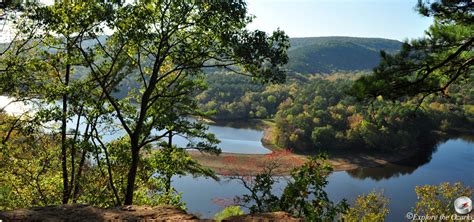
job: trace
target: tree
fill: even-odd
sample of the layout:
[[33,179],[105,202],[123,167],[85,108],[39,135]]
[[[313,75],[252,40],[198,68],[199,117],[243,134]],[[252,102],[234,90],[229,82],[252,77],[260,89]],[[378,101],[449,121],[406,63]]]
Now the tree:
[[381,52],[382,61],[374,70],[372,75],[362,77],[352,86],[352,93],[361,99],[382,96],[387,99],[397,99],[406,96],[410,97],[421,96],[420,103],[430,94],[446,95],[448,87],[454,84],[466,84],[469,78],[473,78],[474,53],[472,49],[474,41],[474,26],[472,22],[474,18],[474,3],[469,0],[444,0],[431,3],[420,0],[416,7],[421,15],[434,17],[434,23],[426,32],[426,37],[405,42],[399,52],[393,55]]
[[[128,139],[131,158],[124,204],[132,204],[136,176],[142,148],[151,144],[160,145],[163,139],[177,135],[204,138],[203,142],[190,142],[187,148],[194,148],[204,151],[219,152],[211,144],[217,141],[212,135],[205,133],[206,127],[201,123],[189,120],[189,116],[202,116],[207,114],[199,110],[193,96],[204,87],[201,68],[219,67],[247,76],[261,82],[282,82],[286,78],[280,67],[287,62],[288,37],[282,31],[275,31],[271,37],[263,32],[245,30],[246,24],[251,20],[247,13],[245,3],[238,1],[205,3],[164,1],[138,2],[127,4],[113,1],[105,3],[90,1],[78,2],[58,1],[51,5],[33,4],[25,9],[18,32],[30,34],[12,43],[2,55],[1,89],[3,93],[16,98],[26,98],[46,106],[34,118],[43,123],[53,120],[61,122],[61,162],[63,174],[63,203],[68,203],[71,193],[75,202],[78,185],[75,177],[81,175],[87,151],[83,150],[79,163],[79,170],[75,173],[77,140],[82,116],[87,125],[82,139],[87,143],[94,143],[96,160],[100,169],[102,160],[100,155],[104,154],[111,188],[120,204],[114,184],[106,145],[101,142],[98,128],[112,124],[111,118],[117,118]],[[77,116],[77,125],[72,137],[67,136],[67,121],[73,116]],[[114,31],[110,36],[105,36],[104,27]],[[69,152],[71,160],[69,168],[67,157]],[[62,100],[61,109],[57,104],[57,100]],[[73,71],[78,71],[81,75],[73,76]]]
[[234,216],[244,215],[244,211],[238,206],[231,206],[227,207],[221,211],[215,214],[214,219],[219,222],[220,222],[229,217]]
[[157,199],[157,202],[161,204],[175,205],[179,205],[178,201],[175,201],[174,197],[176,192],[171,185],[173,175],[185,175],[189,174],[195,176],[202,176],[211,177],[216,180],[220,180],[219,179],[212,170],[201,167],[197,161],[193,160],[189,153],[182,149],[171,145],[172,146],[166,146],[153,153],[150,161],[150,165],[156,175],[153,179],[155,183],[159,183],[158,187],[161,192],[152,199]]
[[278,166],[278,161],[272,160],[265,167],[263,171],[254,177],[248,176],[235,176],[231,179],[236,179],[240,181],[249,192],[251,194],[246,194],[241,197],[236,197],[235,201],[242,206],[249,208],[251,213],[259,213],[280,211],[284,211],[289,213],[296,217],[299,217],[309,221],[333,221],[341,214],[347,212],[348,206],[345,199],[336,204],[329,200],[328,196],[324,189],[328,182],[327,177],[332,171],[332,167],[327,161],[327,155],[318,155],[318,157],[308,157],[307,161],[301,166],[292,170],[290,178],[280,198],[272,192],[273,186],[279,178],[274,175],[274,171]]
[[298,217],[303,217],[308,220],[313,221],[333,221],[339,214],[343,213],[348,209],[348,205],[345,199],[336,204],[329,200],[328,196],[324,189],[328,182],[327,177],[333,170],[331,165],[327,161],[327,155],[318,155],[318,157],[311,157],[301,167],[297,168],[291,173],[292,181],[286,186],[280,199],[280,207],[287,212],[289,212]]
[[[27,100],[32,98],[41,101],[39,113],[36,117],[43,123],[59,120],[61,122],[60,133],[61,160],[63,183],[63,195],[62,200],[63,204],[68,203],[72,192],[71,188],[75,182],[75,146],[68,143],[67,121],[73,116],[77,115],[77,122],[80,122],[81,114],[75,111],[84,110],[80,106],[81,102],[72,101],[77,109],[70,110],[72,95],[85,95],[79,91],[86,88],[80,78],[74,75],[77,66],[82,64],[82,59],[78,46],[87,33],[98,26],[105,18],[100,18],[96,16],[109,15],[104,11],[108,8],[85,1],[81,2],[57,1],[51,7],[33,3],[20,6],[23,12],[19,18],[21,22],[16,24],[17,37],[24,33],[31,33],[27,36],[22,38],[15,38],[6,52],[2,64],[6,67],[2,77],[9,78],[2,86],[2,92],[10,96]],[[68,152],[71,156],[70,173],[68,169]],[[85,16],[83,11],[88,11],[92,14]],[[73,140],[78,138],[77,129]],[[62,103],[59,109],[58,100]]]
[[[81,175],[86,156],[87,150],[83,150],[79,164],[75,158],[77,154],[77,149],[81,147],[79,125],[82,117],[86,116],[86,110],[84,106],[87,97],[85,91],[91,96],[95,85],[85,81],[81,78],[81,70],[82,58],[78,49],[80,45],[79,41],[89,38],[87,35],[92,29],[97,30],[106,17],[100,16],[110,14],[103,11],[110,9],[108,4],[100,5],[85,1],[78,2],[59,1],[50,6],[32,3],[24,5],[20,5],[22,12],[14,22],[16,35],[2,55],[2,70],[1,77],[5,79],[0,87],[2,93],[12,97],[16,100],[34,102],[39,106],[32,120],[36,124],[42,125],[51,121],[61,121],[60,137],[62,176],[62,202],[67,203],[71,197],[76,201],[78,189],[78,180]],[[73,116],[77,117],[75,128],[70,138],[67,125]],[[88,143],[95,125],[88,125],[84,134],[84,142]],[[94,114],[97,120],[100,110]],[[70,167],[68,161],[67,154],[70,154]],[[86,11],[91,12],[87,16],[82,13]],[[57,100],[63,100],[60,106]],[[78,170],[76,164],[80,165]]]
[[389,212],[388,206],[390,201],[380,192],[372,191],[366,195],[362,195],[357,197],[355,201],[354,206],[350,207],[347,211],[343,216],[344,221],[354,222],[357,221],[367,222],[372,221],[383,221]]
[[[91,73],[90,79],[98,84],[105,96],[107,109],[112,110],[130,139],[130,148],[131,162],[127,180],[127,190],[124,201],[126,205],[133,203],[133,195],[140,151],[145,145],[159,141],[175,130],[169,124],[178,120],[185,121],[182,117],[170,116],[168,111],[176,106],[175,99],[192,95],[202,68],[217,67],[227,69],[240,74],[249,76],[262,82],[282,82],[286,78],[280,67],[287,62],[288,37],[281,31],[276,31],[270,36],[261,31],[249,31],[244,28],[251,20],[247,14],[246,3],[239,1],[186,2],[178,1],[148,1],[128,4],[116,7],[112,16],[115,18],[106,25],[115,32],[104,43],[96,36],[96,45],[95,50],[79,47]],[[136,81],[135,89],[129,90],[123,98],[115,97],[112,92],[119,90],[125,81]],[[187,114],[200,114],[196,109],[187,110]]]
[[[471,187],[463,186],[460,182],[452,184],[446,182],[438,185],[432,185],[418,186],[414,189],[417,195],[418,202],[412,212],[420,216],[433,217],[441,215],[452,215],[454,210],[454,201],[458,198],[462,196],[470,197],[474,193]],[[452,222],[455,220],[451,218]]]
[[[67,204],[71,193],[70,187],[74,182],[75,151],[71,149],[71,164],[72,168],[71,177],[71,183],[69,179],[67,165],[67,124],[69,115],[68,110],[70,95],[72,91],[71,84],[72,69],[74,65],[79,65],[82,63],[79,51],[77,48],[84,37],[91,30],[95,28],[102,20],[96,21],[94,17],[86,17],[82,15],[84,8],[97,5],[86,2],[87,1],[74,3],[67,1],[60,1],[49,7],[37,7],[35,12],[31,15],[32,19],[44,25],[39,28],[45,33],[39,35],[47,41],[42,41],[40,45],[45,45],[49,49],[44,51],[44,57],[48,60],[57,60],[56,64],[49,62],[48,65],[52,66],[56,70],[57,80],[52,82],[53,89],[45,89],[54,92],[54,89],[59,89],[62,98],[61,129],[61,151],[63,178],[63,204]],[[87,9],[97,15],[101,13],[107,13],[101,8],[94,8],[92,7]],[[80,122],[80,113],[77,121]],[[51,100],[54,100],[55,94]]]
[[18,119],[0,112],[0,136],[3,140],[0,144],[0,181],[0,211],[32,206],[33,205],[52,205],[61,203],[61,188],[60,151],[56,149],[58,137],[53,135],[45,135],[41,133],[41,129],[36,125],[32,125],[23,118],[17,123],[15,127],[10,127],[8,123],[11,118],[14,122]]

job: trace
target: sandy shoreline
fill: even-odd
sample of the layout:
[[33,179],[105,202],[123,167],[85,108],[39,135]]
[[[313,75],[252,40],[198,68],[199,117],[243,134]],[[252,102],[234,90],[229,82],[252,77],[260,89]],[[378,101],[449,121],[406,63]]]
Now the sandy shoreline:
[[[291,172],[293,168],[301,166],[306,160],[309,155],[293,153],[275,145],[273,142],[274,131],[274,123],[267,120],[256,120],[262,126],[264,131],[262,139],[262,145],[273,152],[269,154],[251,154],[221,153],[219,156],[202,153],[198,151],[188,151],[192,157],[202,165],[212,169],[221,175],[255,175],[262,171],[263,168],[270,163],[276,163],[279,167],[274,171],[276,175],[287,175]],[[414,147],[401,149],[397,151],[390,152],[386,151],[377,151],[373,152],[365,151],[357,151],[351,152],[342,150],[328,153],[328,161],[332,166],[334,171],[340,171],[353,170],[359,168],[377,167],[392,163],[398,163],[407,161],[427,152],[431,152],[433,148],[420,148],[420,143]],[[454,129],[449,132],[434,131],[432,132],[436,141],[441,141],[461,135],[472,135],[472,132],[462,129]]]
[[[258,173],[267,165],[273,162],[277,164],[278,166],[275,172],[276,175],[287,175],[291,172],[293,168],[300,166],[304,163],[307,157],[306,155],[296,154],[285,151],[277,151],[270,154],[246,154],[224,153],[217,156],[208,154],[201,153],[197,151],[189,151],[192,157],[201,164],[212,169],[221,175],[254,175]],[[415,153],[402,155],[400,154],[395,154],[387,156],[372,154],[364,154],[362,153],[357,155],[352,154],[348,155],[336,154],[329,154],[328,162],[332,165],[334,171],[342,171],[360,168],[381,166],[386,164],[399,162],[409,158]]]
[[[262,139],[262,143],[266,148],[271,150],[272,154],[251,154],[221,153],[219,156],[202,153],[198,151],[189,151],[190,155],[202,165],[212,169],[221,175],[254,175],[258,173],[267,165],[274,162],[278,167],[274,172],[278,175],[287,175],[291,172],[293,168],[301,166],[306,160],[308,155],[293,153],[276,146],[272,142],[272,135],[273,125],[267,121],[262,121],[264,128],[264,134]],[[390,163],[394,163],[402,161],[416,155],[417,150],[412,150],[401,153],[382,153],[344,152],[328,153],[329,157],[328,161],[333,167],[333,171],[340,171],[351,170],[363,167],[375,167],[384,165]]]

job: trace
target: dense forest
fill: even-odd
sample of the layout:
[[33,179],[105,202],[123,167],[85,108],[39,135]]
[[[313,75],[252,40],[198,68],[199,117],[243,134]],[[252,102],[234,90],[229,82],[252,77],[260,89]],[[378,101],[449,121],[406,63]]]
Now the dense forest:
[[196,96],[202,110],[215,112],[211,118],[225,120],[272,119],[275,123],[272,144],[302,152],[314,152],[318,150],[355,149],[392,150],[407,148],[421,138],[431,137],[434,131],[444,132],[460,130],[468,131],[474,120],[473,93],[473,82],[470,78],[464,84],[450,86],[442,97],[432,95],[420,101],[422,97],[395,99],[385,99],[381,95],[368,103],[357,98],[357,94],[352,87],[354,81],[363,76],[370,76],[370,70],[380,63],[379,51],[383,50],[390,54],[395,54],[400,50],[401,42],[383,39],[340,37],[323,37],[319,38],[296,38],[290,39],[288,74],[286,83],[261,85],[251,80],[225,72],[212,72],[206,75],[207,89]]
[[211,118],[220,119],[231,119],[274,118],[280,103],[294,95],[300,86],[305,86],[310,77],[316,74],[325,75],[336,73],[348,73],[347,77],[352,79],[362,73],[367,73],[380,62],[379,50],[385,50],[390,53],[394,53],[400,49],[401,42],[394,40],[375,38],[333,37],[315,37],[313,38],[290,38],[290,47],[288,51],[289,62],[286,66],[287,80],[285,84],[274,85],[270,84],[262,85],[250,79],[221,70],[208,70],[205,79],[208,89],[198,95],[197,99],[205,111],[217,111]]
[[288,67],[289,71],[292,72],[307,74],[324,73],[330,73],[336,71],[346,71],[369,70],[375,67],[380,61],[380,51],[384,50],[389,53],[393,53],[399,50],[402,44],[401,42],[394,40],[375,38],[334,37],[314,37],[312,38],[291,38],[290,41],[291,46],[288,51],[289,60]]
[[212,74],[207,76],[208,89],[201,93],[196,97],[205,111],[217,110],[213,118],[222,119],[273,119],[275,123],[276,134],[273,142],[279,146],[307,152],[321,150],[344,149],[373,149],[392,150],[405,148],[422,137],[428,136],[434,131],[442,131],[469,130],[474,120],[473,92],[474,84],[471,80],[466,86],[453,85],[449,89],[449,96],[443,97],[431,97],[420,104],[417,98],[397,101],[385,100],[381,97],[376,98],[368,106],[351,95],[351,87],[355,79],[368,74],[363,72],[357,73],[336,73],[321,75],[299,75],[290,76],[286,84],[262,86],[230,74]]

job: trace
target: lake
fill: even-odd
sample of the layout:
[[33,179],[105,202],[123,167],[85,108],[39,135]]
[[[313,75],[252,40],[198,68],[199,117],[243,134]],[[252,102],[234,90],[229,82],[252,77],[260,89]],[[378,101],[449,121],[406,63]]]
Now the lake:
[[[208,132],[215,134],[220,141],[220,143],[216,145],[224,152],[229,153],[252,154],[264,154],[271,153],[271,150],[264,147],[261,141],[263,133],[256,124],[243,122],[240,123],[236,122],[217,122],[212,124],[208,124]],[[109,142],[126,134],[124,130],[119,130],[111,133],[105,131],[102,135],[104,142]],[[186,147],[190,141],[196,142],[200,140],[178,136],[173,136],[173,144],[179,147]],[[152,133],[159,135],[165,131],[160,132],[152,129]],[[85,130],[85,124],[81,124],[81,129]],[[71,126],[75,125],[75,121],[71,121]],[[191,121],[195,121],[192,118]],[[116,125],[119,125],[118,121]]]
[[[263,146],[261,140],[263,136],[263,131],[259,129],[257,125],[252,123],[240,122],[216,122],[213,124],[208,125],[208,131],[216,135],[216,136],[221,142],[217,145],[223,152],[230,153],[257,154],[264,154],[271,153],[271,151]],[[185,146],[188,141],[181,137],[177,137],[174,141],[178,146]]]
[[[216,145],[224,152],[229,153],[254,154],[264,154],[271,153],[271,151],[263,146],[261,140],[263,136],[263,131],[258,128],[255,124],[245,123],[216,122],[216,123],[208,125],[208,132],[215,134],[220,141],[220,143]],[[186,147],[190,140],[196,142],[196,139],[188,139],[178,135],[173,137],[173,144],[179,147]],[[105,133],[102,135],[105,142],[109,142],[122,136],[126,133],[122,130],[111,133]],[[82,124],[82,131],[85,128],[85,124]],[[72,120],[71,125],[76,124]],[[157,133],[155,129],[152,133]]]
[[[215,134],[220,141],[220,143],[216,146],[221,149],[223,152],[249,154],[264,154],[271,153],[271,151],[264,147],[261,142],[263,132],[256,123],[242,122],[230,122],[226,121],[222,122],[218,121],[211,125],[208,125],[208,132]],[[31,104],[26,105],[21,102],[13,102],[13,99],[6,96],[0,96],[0,109],[11,115],[19,116],[26,112],[35,112],[36,108]],[[125,135],[125,131],[120,129],[112,131],[98,129],[104,142],[109,142]],[[173,136],[173,143],[179,147],[184,147],[188,144],[189,140],[181,136]],[[68,121],[68,126],[69,130],[73,130],[77,123],[77,119],[75,118]],[[79,130],[84,132],[86,125],[82,119]],[[59,132],[60,122],[48,124],[51,126],[55,126]],[[114,121],[118,128],[121,128],[118,120]],[[155,129],[152,133],[158,133]]]
[[[436,184],[443,182],[461,182],[466,185],[474,187],[474,143],[461,139],[451,139],[444,141],[431,141],[429,150],[423,154],[401,163],[372,168],[364,168],[347,171],[334,172],[328,178],[329,183],[326,189],[331,201],[339,201],[345,198],[352,204],[357,196],[374,190],[383,191],[384,195],[390,199],[390,212],[386,221],[405,221],[404,215],[414,206],[416,201],[415,186],[419,185]],[[222,177],[220,182],[201,177],[195,178],[189,176],[173,177],[173,185],[179,192],[183,192],[183,200],[187,203],[188,211],[206,218],[213,218],[214,214],[222,210],[222,206],[215,203],[216,199],[229,199],[247,192],[239,182]],[[219,122],[209,126],[209,131],[215,134],[221,142],[218,146],[223,152],[264,154],[271,152],[262,145],[261,140],[263,133],[256,125],[243,122]],[[281,193],[286,183],[282,179],[274,188],[275,193]],[[117,132],[112,135],[104,135],[104,140],[109,141],[124,134]],[[178,138],[174,141],[179,145],[183,145],[188,142],[183,138]],[[21,105],[6,111],[13,113],[20,110]],[[0,104],[9,102],[0,96]]]
[[[465,185],[474,187],[474,143],[461,139],[451,139],[434,145],[430,152],[398,164],[391,164],[379,167],[358,169],[347,171],[333,172],[328,178],[329,183],[326,189],[331,201],[339,201],[345,198],[352,204],[357,196],[374,190],[383,192],[390,201],[390,212],[386,221],[403,221],[406,214],[416,203],[415,185],[437,184],[444,182],[461,182]],[[201,177],[195,178],[188,176],[174,178],[173,185],[178,191],[183,193],[183,200],[187,203],[188,211],[206,218],[213,218],[214,214],[224,208],[215,200],[229,200],[235,196],[247,193],[244,188],[239,182],[222,177],[220,182]],[[238,129],[227,126],[218,126],[226,128],[215,132],[217,138],[221,138],[221,132],[223,137],[232,141],[237,141],[242,139]],[[274,191],[280,194],[286,183],[282,179],[275,187]],[[254,131],[243,131],[254,140],[260,134],[255,128]],[[235,144],[245,148],[245,142]],[[262,152],[256,149],[256,153]]]

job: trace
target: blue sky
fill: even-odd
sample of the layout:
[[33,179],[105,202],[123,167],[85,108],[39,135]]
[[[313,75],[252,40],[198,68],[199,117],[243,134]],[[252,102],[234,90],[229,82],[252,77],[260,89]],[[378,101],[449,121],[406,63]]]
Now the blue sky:
[[[249,13],[255,15],[256,18],[253,23],[249,25],[249,29],[259,29],[268,32],[275,30],[279,27],[283,30],[291,37],[336,36],[373,37],[377,37],[400,40],[422,37],[425,31],[432,22],[432,18],[423,17],[414,10],[417,0],[246,0],[248,5]],[[0,34],[0,42],[6,41],[5,35],[10,35],[5,28]],[[54,0],[40,0],[45,3],[52,3]]]
[[432,18],[427,18],[420,15],[414,10],[417,0],[247,0],[249,12],[257,17],[252,24],[248,25],[250,29],[257,29],[270,32],[279,28],[283,30],[291,37],[334,36],[377,37],[400,40],[411,39],[421,37],[432,22]]

